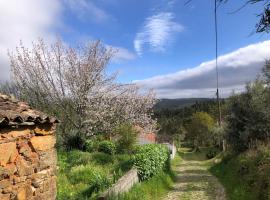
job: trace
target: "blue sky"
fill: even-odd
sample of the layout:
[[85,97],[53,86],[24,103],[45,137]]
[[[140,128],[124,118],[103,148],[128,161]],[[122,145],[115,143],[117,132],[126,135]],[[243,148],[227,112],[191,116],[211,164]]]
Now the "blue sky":
[[[7,31],[0,34],[0,59],[4,52],[4,48],[13,48],[20,38],[24,41],[32,41],[39,37],[44,37],[49,40],[59,35],[67,44],[74,45],[91,40],[99,39],[107,45],[119,49],[118,53],[108,68],[108,73],[119,71],[118,81],[126,83],[135,82],[147,89],[154,88],[160,98],[203,97],[212,97],[214,93],[214,76],[205,76],[209,84],[202,90],[197,90],[190,84],[185,88],[182,80],[199,80],[203,77],[198,74],[196,70],[200,69],[200,75],[210,72],[207,67],[215,56],[214,19],[214,0],[194,0],[185,6],[185,0],[146,0],[142,1],[134,0],[24,0],[20,3],[14,0],[6,1],[0,0],[0,10],[6,22],[0,21],[0,26],[5,26]],[[269,34],[254,34],[254,27],[258,19],[256,15],[263,9],[261,4],[247,6],[238,12],[230,14],[245,4],[245,0],[232,0],[218,8],[219,46],[219,54],[224,56],[239,52],[239,48],[244,48],[240,56],[231,55],[230,60],[241,59],[245,60],[249,59],[250,52],[257,52],[260,43],[269,39]],[[244,78],[241,70],[236,74],[234,70],[236,66],[224,61],[224,66],[232,66],[223,72],[230,78],[230,72],[236,75],[232,78],[242,80],[230,85],[226,84],[227,79],[224,75],[224,96],[228,95],[233,89],[242,90],[245,82],[253,79],[267,57],[269,44],[265,41],[260,48],[257,57],[251,61],[240,66],[247,73]],[[3,62],[1,70],[0,79],[5,79],[8,75],[7,68],[8,62]],[[188,75],[189,68],[193,70],[195,75]],[[176,80],[172,83],[167,83],[164,79]],[[19,24],[24,24],[23,28],[16,28]],[[209,63],[206,67],[200,67],[203,63]],[[199,86],[204,85],[198,81]],[[177,86],[182,89],[178,91]],[[252,44],[256,45],[248,48]],[[160,86],[159,82],[164,82]],[[12,42],[6,43],[7,40]]]
[[[94,39],[100,39],[105,43],[114,46],[122,47],[127,49],[134,54],[134,59],[126,60],[119,63],[113,63],[109,66],[111,71],[119,70],[120,74],[119,81],[129,82],[133,80],[138,80],[161,74],[171,73],[189,67],[193,67],[206,60],[214,58],[214,30],[213,11],[214,7],[213,0],[206,0],[202,1],[196,0],[184,6],[184,0],[172,1],[158,1],[154,0],[138,1],[134,0],[102,1],[98,0],[91,3],[103,12],[104,17],[98,17],[93,14],[89,14],[90,9],[84,8],[79,8],[80,14],[72,8],[69,8],[65,14],[65,21],[71,30],[69,33],[63,33],[65,40],[71,42],[75,43],[81,40]],[[243,5],[244,1],[232,1],[219,7],[219,50],[220,54],[224,54],[246,45],[267,39],[268,35],[255,34],[251,35],[254,30],[254,26],[258,20],[255,14],[261,12],[261,5],[255,6],[249,6],[234,14],[229,14]],[[169,31],[168,36],[164,39],[166,43],[164,47],[160,44],[164,49],[153,49],[150,45],[145,44],[141,54],[142,55],[138,55],[134,47],[134,41],[137,35],[142,29],[147,19],[163,13],[172,14],[170,21],[180,26],[180,30]]]

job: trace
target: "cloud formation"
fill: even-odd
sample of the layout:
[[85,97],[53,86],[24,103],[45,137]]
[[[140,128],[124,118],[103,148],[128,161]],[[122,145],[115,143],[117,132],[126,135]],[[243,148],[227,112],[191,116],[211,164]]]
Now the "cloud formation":
[[12,0],[0,1],[0,11],[1,15],[0,20],[0,25],[1,29],[0,34],[0,80],[9,80],[9,63],[7,55],[7,49],[14,49],[21,39],[24,43],[26,45],[30,45],[32,41],[37,39],[39,37],[43,37],[46,41],[51,40],[54,36],[54,29],[61,23],[60,18],[61,6],[59,0],[26,0],[22,1]]
[[[214,97],[216,90],[216,81],[215,60],[211,60],[203,63],[196,67],[180,71],[170,74],[158,76],[143,80],[134,81],[139,85],[146,89],[154,89],[156,92],[159,98],[177,98],[200,97]],[[270,40],[250,45],[219,57],[218,60],[219,70],[220,88],[221,97],[226,97],[230,95],[232,91],[239,92],[243,91],[246,82],[254,80],[259,73],[264,64],[265,60],[270,58],[269,52],[270,48]]]
[[146,19],[142,28],[136,35],[136,37],[134,41],[134,47],[138,55],[142,55],[144,46],[147,45],[149,46],[151,51],[164,51],[166,46],[167,46],[168,42],[172,40],[174,34],[178,32],[182,32],[184,29],[184,27],[178,23],[177,24],[174,20],[175,18],[173,13],[169,12],[161,12],[161,13],[151,16]]
[[117,51],[116,52],[116,53],[112,60],[115,62],[119,62],[129,60],[134,60],[136,58],[136,54],[132,52],[125,48],[121,47],[114,47],[110,46]]
[[68,8],[82,21],[90,20],[94,22],[102,22],[107,21],[107,20],[112,18],[105,10],[97,6],[93,1],[85,0],[65,0],[66,6]]

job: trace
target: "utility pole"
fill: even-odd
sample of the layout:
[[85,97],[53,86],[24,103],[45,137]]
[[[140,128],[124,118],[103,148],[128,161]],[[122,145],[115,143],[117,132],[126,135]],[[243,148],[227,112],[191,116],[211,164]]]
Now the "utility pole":
[[216,58],[215,62],[216,66],[216,85],[217,89],[216,94],[217,98],[218,114],[218,125],[221,126],[221,108],[220,103],[219,86],[219,80],[218,63],[218,36],[217,19],[217,0],[213,0],[215,1],[215,54]]

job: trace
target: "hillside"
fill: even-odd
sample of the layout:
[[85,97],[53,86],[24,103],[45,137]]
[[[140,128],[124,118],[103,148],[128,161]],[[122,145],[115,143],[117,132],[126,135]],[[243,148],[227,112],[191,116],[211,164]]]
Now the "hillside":
[[186,107],[193,105],[197,102],[204,102],[211,101],[215,101],[215,99],[211,98],[181,98],[177,99],[160,99],[158,103],[155,105],[155,109],[174,109]]

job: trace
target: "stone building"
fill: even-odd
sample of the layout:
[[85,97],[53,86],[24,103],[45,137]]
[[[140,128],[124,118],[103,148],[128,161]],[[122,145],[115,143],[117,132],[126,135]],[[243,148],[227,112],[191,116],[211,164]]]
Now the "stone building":
[[20,200],[51,200],[56,199],[56,151],[54,147],[56,142],[55,131],[57,120],[49,117],[43,113],[30,108],[27,104],[16,100],[5,95],[0,95],[0,199],[3,200],[15,199]]

